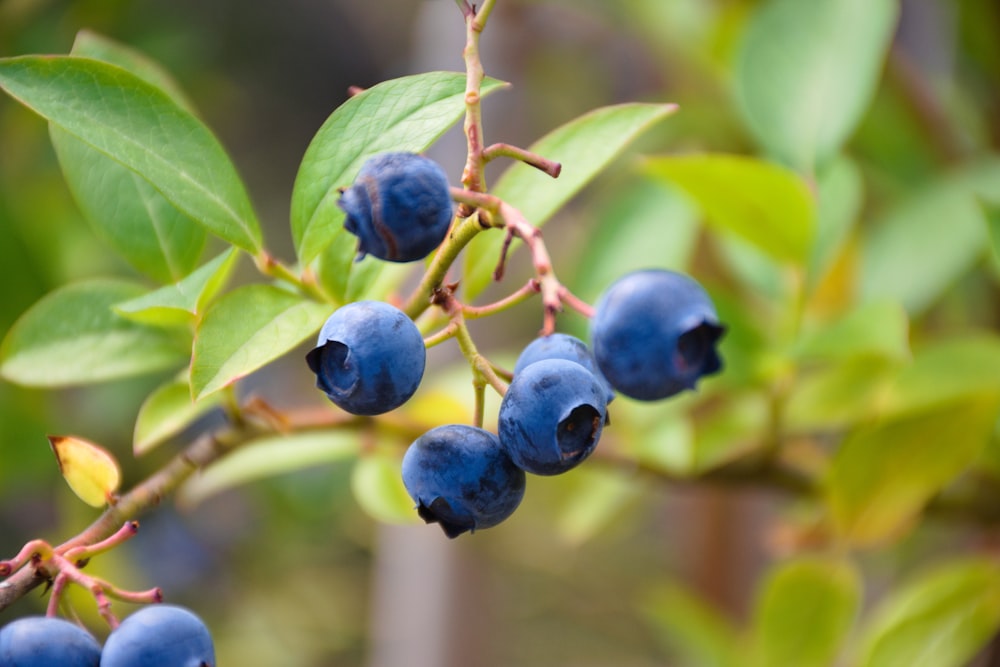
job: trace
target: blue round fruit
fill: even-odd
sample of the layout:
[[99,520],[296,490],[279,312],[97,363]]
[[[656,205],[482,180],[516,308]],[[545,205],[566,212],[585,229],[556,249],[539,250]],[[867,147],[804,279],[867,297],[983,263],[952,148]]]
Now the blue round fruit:
[[101,656],[101,646],[91,634],[79,626],[65,619],[56,617],[31,616],[17,619],[0,628],[0,667],[99,667]]
[[453,206],[447,176],[439,165],[426,157],[410,153],[392,152],[373,156],[364,163],[352,185],[342,191],[338,204],[346,214],[344,229],[358,237],[358,260],[369,254],[391,262],[409,262],[424,258],[440,245],[447,233],[453,217]]
[[395,409],[404,403],[415,393],[422,379],[426,361],[426,351],[421,334],[411,319],[394,306],[380,301],[359,301],[344,306],[336,310],[322,327],[317,344],[306,356],[308,366],[316,375],[316,384],[331,401],[349,413],[360,415],[376,415]]
[[592,373],[578,363],[564,359],[544,359],[531,364],[515,375],[501,403],[498,420],[498,434],[502,445],[516,466],[528,472],[540,475],[560,474],[575,467],[590,455],[598,443],[607,417],[606,385]]
[[606,399],[609,404],[614,399],[614,391],[610,384],[604,379],[598,368],[592,352],[585,342],[574,336],[563,333],[554,333],[547,336],[542,336],[535,339],[524,348],[516,361],[513,371],[514,376],[530,364],[544,359],[563,359],[576,362],[594,374],[606,386]]
[[436,427],[421,436],[407,449],[402,462],[402,478],[407,491],[417,505],[417,512],[427,523],[438,522],[449,539],[466,532],[492,527],[509,517],[519,505],[524,495],[526,481],[524,471],[514,465],[502,447],[496,435],[481,428],[457,424]]
[[142,608],[126,618],[107,638],[101,656],[100,667],[216,667],[214,647],[210,632],[200,618],[188,609],[174,605],[156,604]]
[[617,280],[604,292],[595,305],[590,327],[592,347],[599,369],[616,391],[636,399],[648,401],[667,398],[687,389],[694,389],[699,378],[719,372],[722,366],[716,345],[726,329],[720,323],[711,299],[702,286],[689,276],[669,270],[650,269],[630,273]]

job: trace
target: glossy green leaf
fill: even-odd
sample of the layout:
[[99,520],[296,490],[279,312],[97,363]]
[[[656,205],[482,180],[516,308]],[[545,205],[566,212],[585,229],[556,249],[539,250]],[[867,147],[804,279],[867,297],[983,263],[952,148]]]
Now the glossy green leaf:
[[224,285],[234,269],[239,253],[234,249],[229,249],[205,264],[177,283],[165,286],[136,298],[117,304],[114,309],[122,316],[136,321],[158,326],[189,325],[194,323],[197,316],[201,314],[208,303]]
[[[552,131],[532,145],[529,150],[562,165],[561,175],[555,179],[521,162],[513,163],[489,191],[521,212],[532,225],[541,226],[560,208],[592,180],[644,132],[676,111],[676,105],[632,103],[605,107],[594,110]],[[465,269],[463,284],[468,299],[473,299],[490,283],[503,241],[503,233],[480,234],[465,250]]]
[[860,273],[861,296],[865,299],[894,299],[902,303],[909,313],[916,315],[924,312],[950,287],[982,257],[988,242],[987,222],[967,174],[958,174],[951,178],[938,181],[918,190],[872,223],[864,240]]
[[215,393],[198,402],[192,401],[189,381],[186,373],[181,377],[173,379],[154,390],[143,402],[136,418],[133,437],[133,451],[136,456],[144,454],[171,437],[179,433],[197,419],[220,404],[222,394]]
[[792,172],[773,164],[746,156],[705,154],[701,155],[669,156],[652,158],[645,162],[644,170],[647,174],[673,183],[686,192],[701,208],[709,224],[743,238],[774,259],[804,263],[811,251],[815,230],[816,206],[814,198],[804,180]]
[[862,641],[861,657],[856,664],[860,667],[961,667],[968,664],[996,633],[1000,625],[1000,570],[994,560],[968,559],[946,563],[893,591],[876,609]]
[[[313,138],[302,160],[294,185],[291,206],[291,228],[297,254],[303,264],[309,263],[329,244],[334,242],[353,249],[357,239],[342,229],[343,213],[336,204],[340,188],[349,186],[365,160],[374,154],[390,151],[422,152],[458,120],[465,109],[465,74],[453,72],[430,72],[382,82],[349,99],[332,113]],[[486,96],[506,84],[488,78],[482,85],[482,95]]]
[[675,660],[668,663],[688,667],[737,667],[747,664],[736,629],[721,613],[707,604],[700,596],[677,585],[658,585],[642,596],[639,602],[639,610],[668,656]]
[[189,358],[190,334],[182,331],[167,331],[143,326],[120,317],[112,310],[115,304],[142,294],[144,287],[128,281],[97,279],[65,286],[47,295],[25,312],[9,331],[0,347],[0,374],[9,381],[30,386],[49,387],[76,385],[138,375],[180,366]]
[[818,558],[802,558],[782,564],[769,573],[757,598],[753,619],[753,633],[756,665],[763,667],[786,665],[800,667],[825,667],[833,665],[853,624],[861,599],[861,583],[859,575],[849,563],[841,560]]
[[[160,282],[173,282],[187,275],[196,265],[205,243],[206,234],[204,228],[172,205],[144,179],[123,165],[56,126],[51,124],[50,133],[65,179],[84,216],[98,235],[138,270]],[[138,52],[88,31],[78,33],[71,55],[92,58],[118,65],[157,87],[169,91],[172,98],[189,111],[191,107],[171,77],[155,63]]]
[[909,321],[906,313],[898,303],[890,301],[877,301],[861,305],[834,322],[821,324],[803,336],[798,343],[795,352],[800,358],[833,361],[860,356],[880,357],[891,360],[904,361],[910,358],[909,337]]
[[735,82],[738,105],[748,126],[766,150],[790,166],[807,171],[833,156],[850,136],[874,95],[895,27],[898,8],[895,0],[769,0],[760,5],[749,21],[738,52],[735,68]]
[[402,481],[399,456],[389,452],[376,451],[358,459],[352,472],[351,486],[354,497],[363,510],[374,519],[390,524],[411,524],[420,522],[415,506]]
[[827,496],[836,527],[844,538],[857,545],[872,545],[896,537],[908,529],[926,502],[976,460],[991,435],[1000,405],[1000,394],[946,404],[941,407],[860,427],[846,437],[834,456],[826,483]]
[[201,321],[196,333],[191,370],[191,395],[199,399],[226,386],[256,370],[287,352],[314,334],[330,314],[330,306],[304,299],[294,294],[270,285],[255,284],[245,286],[228,293],[210,306]]
[[197,115],[195,108],[174,77],[161,65],[145,54],[127,45],[118,42],[85,28],[77,33],[72,49],[70,54],[103,61],[123,68],[164,91],[180,106],[191,113]]
[[261,247],[260,227],[244,186],[224,149],[207,127],[162,90],[139,77],[115,65],[76,56],[23,56],[0,59],[0,88],[60,129],[121,164],[145,181],[173,206],[223,239],[255,254]]
[[217,494],[258,480],[348,460],[359,452],[361,443],[356,430],[336,429],[262,438],[242,446],[211,466],[200,471],[181,486],[177,495],[177,503],[190,508]]

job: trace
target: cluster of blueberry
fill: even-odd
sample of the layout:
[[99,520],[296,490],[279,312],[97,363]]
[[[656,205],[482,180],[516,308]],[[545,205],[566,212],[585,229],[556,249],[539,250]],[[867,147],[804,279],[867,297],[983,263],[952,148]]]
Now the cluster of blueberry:
[[111,632],[102,648],[94,636],[80,626],[63,618],[46,616],[35,616],[18,619],[0,628],[0,667],[214,667],[216,663],[212,638],[204,623],[191,611],[174,605],[154,604],[136,611]]
[[[724,330],[705,290],[690,277],[664,269],[631,272],[614,283],[595,304],[590,330],[593,351],[581,340],[561,333],[536,339],[521,353],[500,406],[497,435],[477,426],[457,424],[438,426],[413,441],[402,461],[402,478],[421,518],[439,523],[448,537],[498,524],[512,514],[523,498],[527,474],[554,475],[569,471],[593,453],[607,421],[607,407],[617,392],[642,401],[660,400],[694,387],[699,377],[716,372],[722,367],[715,346]],[[354,415],[376,415],[398,408],[412,396],[422,380],[426,361],[424,342],[414,322],[400,310],[382,301],[360,301],[338,308],[322,327],[316,347],[307,354],[307,363],[317,377],[317,386],[338,406]],[[425,257],[444,240],[453,212],[447,179],[438,165],[420,156],[390,152],[367,161],[354,184],[342,193],[340,204],[348,216],[344,227],[359,238],[358,255],[369,254],[390,261],[411,261]]]

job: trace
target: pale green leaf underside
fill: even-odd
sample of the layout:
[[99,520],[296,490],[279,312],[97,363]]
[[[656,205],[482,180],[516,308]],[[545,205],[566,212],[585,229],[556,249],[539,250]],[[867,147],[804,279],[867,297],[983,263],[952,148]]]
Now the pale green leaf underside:
[[352,472],[351,483],[352,492],[359,505],[369,516],[385,523],[396,524],[419,523],[418,516],[413,501],[406,490],[400,474],[400,462],[397,456],[386,453],[377,452],[360,458],[356,463]]
[[191,395],[199,399],[232,383],[289,351],[317,331],[330,313],[330,306],[307,300],[274,286],[256,284],[239,288],[223,296],[207,310],[197,330],[191,369]]
[[328,430],[259,439],[245,445],[188,480],[178,491],[178,503],[186,507],[191,507],[221,492],[259,480],[345,460],[357,454],[361,444],[357,431],[346,429]]
[[221,393],[213,394],[198,402],[192,401],[189,383],[186,372],[183,377],[173,379],[152,392],[143,403],[137,415],[133,438],[133,451],[135,455],[142,455],[181,431],[221,402]]
[[181,331],[164,331],[143,326],[120,317],[112,310],[115,304],[141,294],[144,289],[141,285],[119,280],[93,280],[65,286],[47,295],[25,312],[9,331],[0,349],[0,374],[9,381],[30,386],[49,387],[83,384],[142,374],[182,365],[188,358],[189,335]]
[[74,56],[22,56],[0,59],[0,85],[6,92],[62,130],[123,165],[146,181],[175,207],[223,239],[255,254],[262,247],[259,224],[241,180],[223,147],[204,124],[159,88],[118,66],[91,59]]
[[[291,228],[297,254],[303,264],[309,263],[332,242],[356,246],[356,239],[342,229],[343,213],[337,205],[338,189],[350,185],[364,161],[372,155],[390,151],[422,152],[458,120],[465,108],[466,74],[454,72],[430,72],[382,82],[349,99],[334,111],[317,132],[306,151],[294,184],[291,207]],[[488,95],[506,84],[492,79],[483,81],[482,96]]]
[[[551,132],[529,147],[532,152],[562,165],[561,175],[555,179],[521,162],[514,162],[500,177],[490,191],[520,211],[532,225],[541,226],[644,132],[676,111],[676,105],[632,103],[599,108],[575,119]],[[480,235],[467,247],[463,283],[468,299],[473,299],[488,285],[499,256],[503,234],[485,233]]]

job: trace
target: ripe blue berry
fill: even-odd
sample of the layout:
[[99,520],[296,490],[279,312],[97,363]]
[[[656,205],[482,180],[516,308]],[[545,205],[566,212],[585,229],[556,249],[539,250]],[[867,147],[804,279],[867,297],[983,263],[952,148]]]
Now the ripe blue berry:
[[515,375],[500,405],[498,427],[500,441],[515,465],[528,472],[540,475],[552,475],[562,473],[576,466],[592,453],[597,444],[607,417],[606,387],[595,375],[576,362],[563,359],[545,359],[531,364]]
[[101,657],[101,647],[95,638],[82,628],[68,620],[56,617],[31,616],[17,619],[0,628],[0,667],[98,667]]
[[544,359],[557,358],[576,362],[594,374],[606,386],[606,400],[609,404],[614,399],[614,390],[599,371],[592,353],[588,346],[580,339],[564,333],[554,333],[550,335],[537,338],[524,348],[516,361],[513,371],[514,376],[530,364]]
[[414,394],[422,379],[426,360],[426,352],[421,334],[411,319],[395,307],[381,301],[360,301],[343,306],[334,312],[322,327],[316,347],[306,355],[309,368],[317,375],[317,387],[326,393],[331,401],[346,411],[358,415],[376,415],[395,409],[404,403]]
[[395,152],[380,154],[368,159],[361,168],[354,183],[343,191],[337,204],[346,212],[345,229],[358,237],[358,260],[369,254],[391,262],[407,262],[422,259],[440,245],[447,233],[453,216],[452,203],[447,175],[434,161],[416,154]]
[[417,504],[417,512],[427,523],[438,522],[448,537],[453,538],[465,532],[495,526],[512,514],[522,500],[525,489],[525,473],[513,464],[501,446],[497,436],[483,429],[466,425],[444,425],[432,429],[415,440],[405,453],[402,464],[402,478],[409,495]]
[[187,609],[173,605],[155,604],[143,608],[129,616],[107,637],[101,656],[100,667],[216,667],[214,647],[210,633],[200,618]]
[[615,390],[636,399],[648,401],[662,399],[694,387],[700,377],[718,372],[722,365],[715,346],[725,330],[719,322],[715,309],[707,293],[694,279],[676,272],[655,269],[633,272],[620,278],[608,288],[595,305],[591,326],[592,345],[598,366]]

